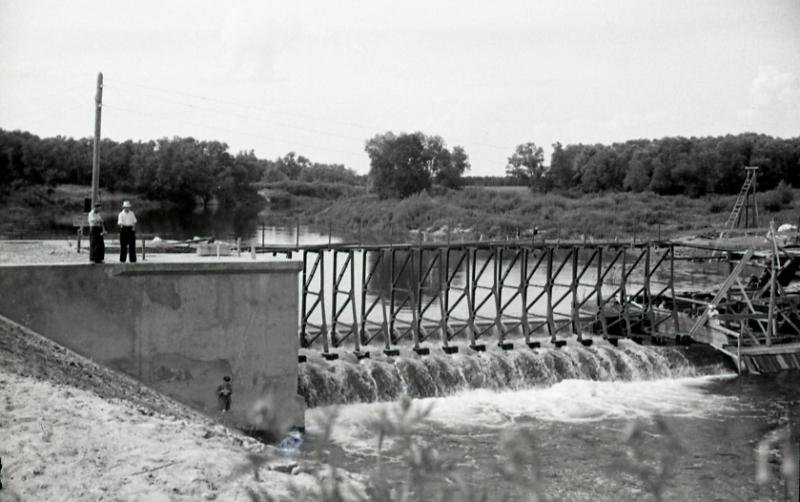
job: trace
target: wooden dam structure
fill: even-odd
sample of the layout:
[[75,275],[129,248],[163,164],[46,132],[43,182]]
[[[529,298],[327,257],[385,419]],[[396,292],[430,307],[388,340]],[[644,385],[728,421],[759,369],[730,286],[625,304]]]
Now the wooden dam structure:
[[577,243],[537,243],[530,241],[504,241],[496,242],[430,243],[379,245],[334,244],[298,248],[304,261],[299,336],[303,348],[319,348],[327,358],[336,358],[335,349],[351,350],[361,358],[373,347],[393,356],[400,345],[411,346],[418,354],[428,354],[430,344],[439,344],[448,354],[457,351],[456,341],[481,352],[488,342],[509,350],[516,341],[534,349],[546,341],[560,347],[573,335],[583,344],[590,344],[589,333],[601,334],[613,342],[620,337],[650,337],[679,331],[674,275],[675,246],[664,241],[624,244],[617,242]]
[[[778,367],[800,367],[800,292],[796,288],[800,259],[798,249],[761,251],[729,249],[674,241],[618,242],[557,242],[512,240],[447,243],[361,244],[336,244],[257,248],[258,252],[301,254],[303,261],[299,331],[301,348],[321,351],[324,358],[335,359],[347,351],[362,359],[377,350],[392,357],[403,347],[425,356],[435,346],[450,354],[462,349],[484,351],[489,344],[507,350],[517,347],[565,346],[567,338],[589,346],[593,336],[601,336],[614,345],[620,337],[651,344],[699,342],[709,344],[731,357],[740,369],[758,372]],[[675,271],[686,267],[682,262],[716,263],[723,270],[721,283],[696,291],[682,284]]]

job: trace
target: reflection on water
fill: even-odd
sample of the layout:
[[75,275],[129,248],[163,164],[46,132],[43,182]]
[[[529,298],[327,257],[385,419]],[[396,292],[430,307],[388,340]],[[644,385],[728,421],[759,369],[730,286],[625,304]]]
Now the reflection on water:
[[260,224],[258,207],[250,206],[234,209],[212,207],[208,208],[198,207],[193,210],[159,209],[144,210],[137,213],[138,224],[137,229],[140,233],[156,235],[165,239],[189,239],[195,236],[212,237],[219,239],[227,239],[254,236]]

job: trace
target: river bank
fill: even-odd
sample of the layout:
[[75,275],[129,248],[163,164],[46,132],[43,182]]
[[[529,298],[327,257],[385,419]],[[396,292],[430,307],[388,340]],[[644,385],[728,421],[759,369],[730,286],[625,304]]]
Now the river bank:
[[[3,462],[1,500],[15,500],[14,493],[22,500],[140,500],[144,501],[251,500],[250,493],[267,493],[276,500],[295,500],[298,493],[314,492],[323,476],[319,474],[321,467],[287,457],[278,450],[239,433],[139,384],[132,379],[96,364],[0,317],[0,393],[3,397],[0,419],[0,456]],[[343,472],[343,488],[358,489],[358,485]]]
[[[15,237],[38,235],[51,235],[55,229],[71,229],[74,223],[82,223],[85,217],[84,208],[84,198],[91,196],[91,187],[76,185],[60,185],[53,187],[38,185],[29,185],[6,193],[0,193],[0,236]],[[113,193],[101,188],[99,197],[103,204],[102,211],[109,214],[117,214],[124,200],[130,201],[137,210],[158,208],[169,204],[164,202],[152,201],[131,193],[117,192]]]
[[[713,195],[697,198],[678,195],[664,196],[651,193],[547,194],[533,193],[524,187],[466,187],[462,190],[434,189],[402,199],[383,199],[362,190],[346,191],[325,190],[326,183],[306,183],[299,189],[281,185],[281,189],[261,188],[257,202],[249,200],[240,208],[177,208],[164,201],[147,201],[128,194],[100,193],[111,221],[116,214],[116,204],[127,198],[132,200],[140,222],[138,231],[143,234],[177,238],[212,236],[218,239],[251,238],[262,225],[287,228],[305,227],[351,241],[372,242],[400,242],[408,240],[435,240],[528,238],[565,239],[664,239],[695,235],[716,238],[734,206],[736,196]],[[70,229],[73,219],[83,218],[82,203],[89,187],[64,185],[57,188],[29,187],[0,201],[0,237],[27,238],[53,235],[53,228]],[[791,199],[780,203],[762,204],[758,233],[764,235],[770,221],[797,224],[800,205],[800,190],[793,190]],[[770,192],[764,192],[762,199],[775,199]]]

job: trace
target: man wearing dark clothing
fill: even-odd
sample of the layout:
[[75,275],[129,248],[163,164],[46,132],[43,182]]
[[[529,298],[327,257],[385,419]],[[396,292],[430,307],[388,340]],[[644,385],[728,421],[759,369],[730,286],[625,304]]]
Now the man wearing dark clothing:
[[123,201],[123,209],[118,216],[118,224],[120,228],[120,262],[124,263],[128,255],[131,263],[136,263],[136,253],[135,244],[136,240],[135,233],[135,226],[137,220],[134,214],[130,209],[131,205],[129,201]]
[[232,390],[231,379],[229,376],[224,376],[223,380],[224,380],[223,384],[219,385],[217,388],[217,393],[220,411],[226,412],[230,410]]
[[103,234],[104,234],[104,229],[103,220],[99,213],[100,203],[96,202],[93,207],[93,208],[88,214],[88,220],[90,236],[90,261],[94,263],[103,263],[104,259],[105,250]]

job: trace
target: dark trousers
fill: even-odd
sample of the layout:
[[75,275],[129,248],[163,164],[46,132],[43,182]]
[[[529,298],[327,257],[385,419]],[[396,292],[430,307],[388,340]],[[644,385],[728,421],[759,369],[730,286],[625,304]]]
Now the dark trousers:
[[137,261],[136,256],[136,251],[135,246],[136,242],[135,231],[133,227],[123,226],[120,230],[120,262],[126,262],[126,255],[129,255],[129,261],[134,264]]
[[98,226],[92,226],[90,229],[90,262],[99,263],[104,261],[105,250],[104,239],[102,233],[102,227]]

